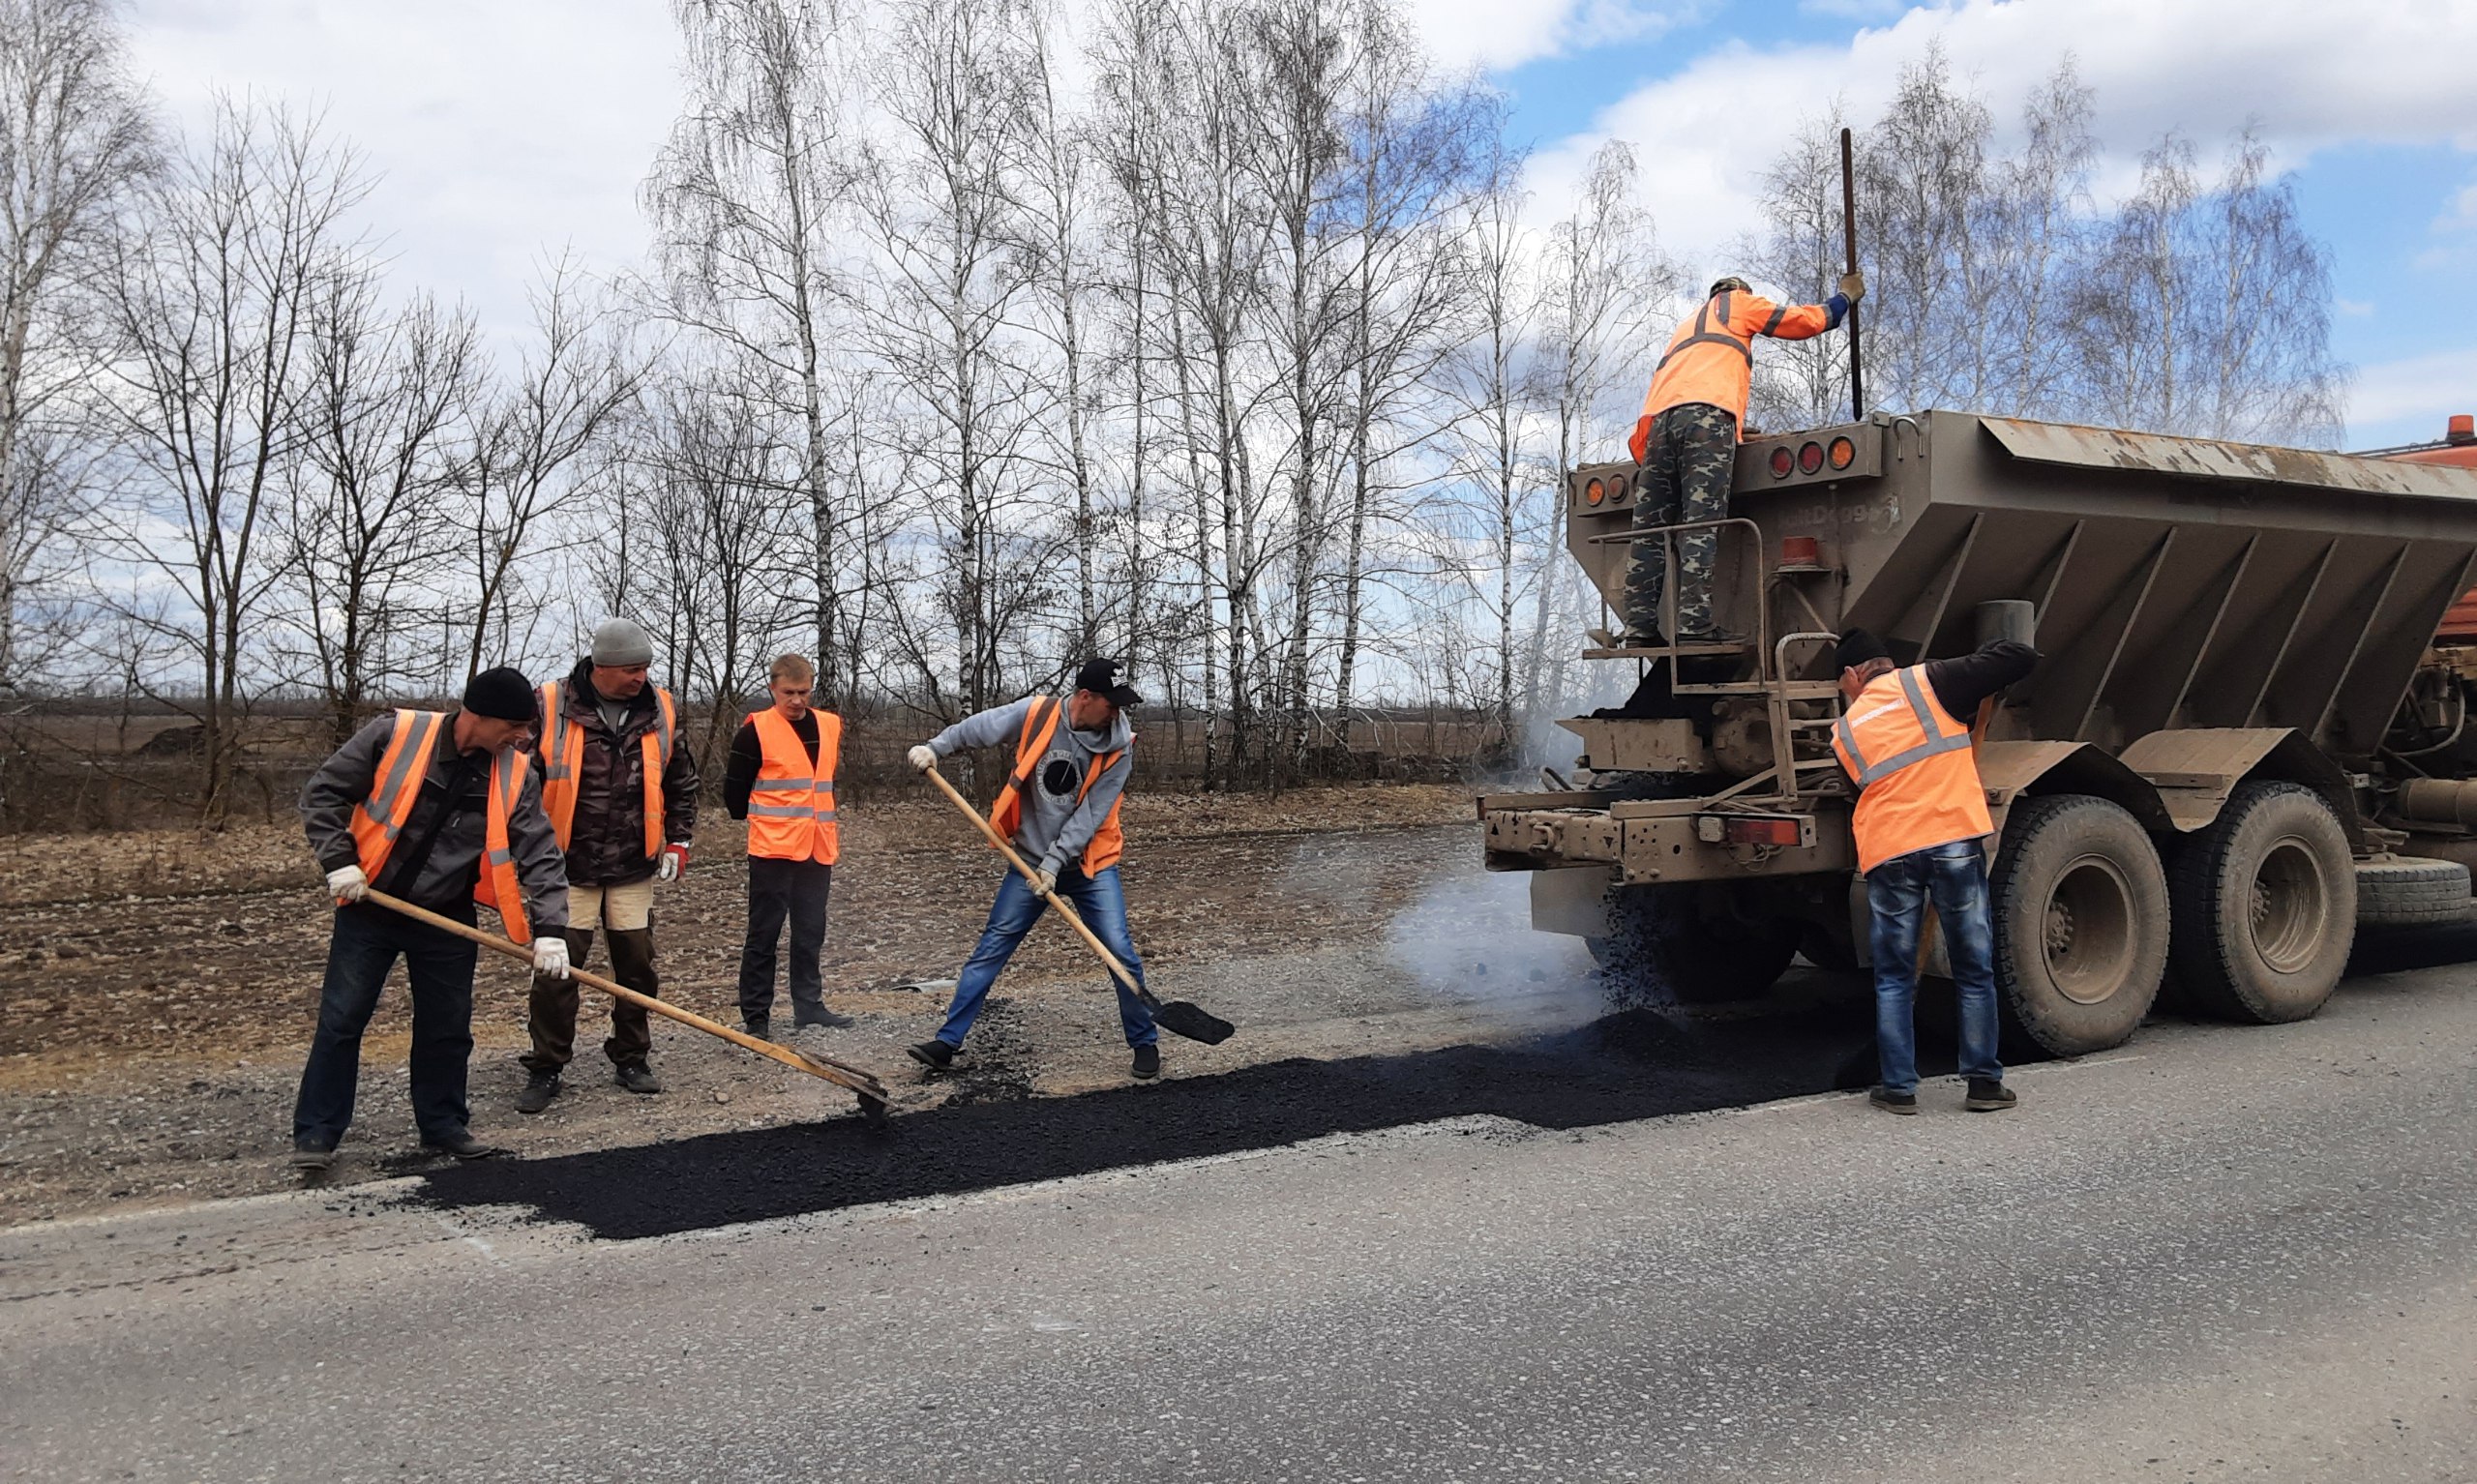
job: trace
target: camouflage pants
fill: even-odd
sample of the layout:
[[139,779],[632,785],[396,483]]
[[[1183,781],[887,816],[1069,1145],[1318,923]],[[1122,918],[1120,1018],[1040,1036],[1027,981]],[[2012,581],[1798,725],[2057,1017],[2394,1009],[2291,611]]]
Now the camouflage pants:
[[[1654,421],[1632,525],[1637,533],[1683,521],[1725,518],[1737,446],[1737,419],[1710,404],[1688,403],[1663,410]],[[1712,585],[1718,546],[1716,528],[1677,535],[1676,638],[1703,636],[1713,631]],[[1652,536],[1630,545],[1624,618],[1628,632],[1636,636],[1659,632],[1663,580],[1661,541]]]

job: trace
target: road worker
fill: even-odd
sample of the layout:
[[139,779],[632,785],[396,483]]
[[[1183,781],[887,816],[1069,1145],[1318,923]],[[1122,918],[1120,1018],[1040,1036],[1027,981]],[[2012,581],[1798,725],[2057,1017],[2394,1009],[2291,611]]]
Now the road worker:
[[837,713],[811,705],[816,669],[804,656],[787,653],[774,660],[769,672],[770,706],[750,716],[734,736],[727,770],[724,801],[731,816],[748,821],[749,919],[737,985],[743,1025],[752,1036],[770,1037],[778,946],[788,920],[791,943],[786,976],[796,1027],[848,1027],[853,1021],[826,1007],[822,997],[821,961],[833,867],[840,853],[834,784],[843,724]]
[[536,722],[537,694],[519,670],[500,667],[474,675],[455,712],[396,710],[373,719],[324,762],[305,787],[299,804],[309,843],[337,903],[316,1026],[295,1106],[293,1165],[306,1170],[327,1169],[353,1114],[362,1036],[394,962],[405,960],[413,1009],[409,1093],[422,1144],[463,1160],[502,1152],[472,1137],[466,1099],[476,944],[365,900],[373,888],[470,926],[476,902],[495,907],[506,937],[531,946],[536,975],[557,979],[569,973],[563,852],[542,804],[539,779],[520,742]]
[[[910,762],[924,771],[960,751],[1011,743],[1013,766],[991,813],[991,822],[1036,870],[1030,882],[1008,867],[977,946],[961,970],[944,1024],[935,1038],[910,1048],[910,1056],[937,1071],[946,1069],[978,1016],[989,989],[1045,908],[1045,895],[1053,891],[1065,900],[1141,986],[1144,967],[1132,942],[1118,865],[1123,850],[1119,812],[1132,765],[1133,729],[1126,714],[1142,697],[1119,680],[1117,662],[1096,657],[1081,666],[1067,700],[1042,695],[966,717],[908,754]],[[1153,1080],[1161,1070],[1156,1029],[1147,1006],[1125,985],[1117,985],[1119,1008],[1136,1080]]]
[[1976,1113],[2015,1107],[2016,1095],[2002,1083],[1991,924],[1984,844],[1993,829],[1976,761],[1973,724],[2002,689],[2027,675],[2040,658],[2030,645],[1998,639],[1966,656],[1898,668],[1878,638],[1854,628],[1840,638],[1835,655],[1845,708],[1832,734],[1835,754],[1860,791],[1852,824],[1868,897],[1881,1081],[1869,1096],[1873,1106],[1897,1114],[1918,1112],[1914,1007],[1923,909],[1931,903],[1940,924],[1959,999],[1960,1074],[1966,1081],[1965,1109]]
[[[1836,328],[1865,292],[1862,275],[1844,274],[1833,298],[1823,305],[1782,306],[1755,294],[1744,280],[1730,276],[1714,282],[1703,305],[1680,324],[1656,369],[1628,446],[1642,471],[1643,487],[1634,511],[1621,646],[1662,647],[1661,614],[1664,563],[1661,540],[1645,534],[1664,525],[1724,518],[1749,394],[1755,336],[1802,341]],[[1717,627],[1712,609],[1712,585],[1718,545],[1716,527],[1677,534],[1676,640],[1681,644],[1740,643],[1744,637]]]
[[[614,978],[626,987],[659,998],[651,922],[655,881],[675,882],[685,870],[694,830],[698,776],[690,748],[679,745],[677,706],[670,691],[648,683],[653,642],[645,630],[631,620],[613,616],[594,628],[589,648],[566,679],[539,687],[540,732],[535,745],[544,807],[563,849],[570,906],[565,935],[572,965],[585,962],[597,926],[606,931]],[[529,1077],[515,1105],[527,1114],[544,1112],[562,1090],[562,1073],[573,1054],[580,1011],[580,987],[571,975],[536,975],[528,998],[529,1050],[521,1059]],[[613,997],[605,1047],[619,1086],[635,1094],[658,1094],[663,1084],[648,1063],[652,1037],[644,1008]]]

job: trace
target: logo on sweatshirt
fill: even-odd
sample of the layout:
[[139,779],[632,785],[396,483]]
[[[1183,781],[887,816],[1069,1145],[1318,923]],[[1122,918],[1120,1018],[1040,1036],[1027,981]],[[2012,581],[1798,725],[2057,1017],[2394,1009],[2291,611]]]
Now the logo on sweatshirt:
[[1081,771],[1069,757],[1054,755],[1046,763],[1041,774],[1041,785],[1045,791],[1053,797],[1063,797],[1075,793],[1081,783]]

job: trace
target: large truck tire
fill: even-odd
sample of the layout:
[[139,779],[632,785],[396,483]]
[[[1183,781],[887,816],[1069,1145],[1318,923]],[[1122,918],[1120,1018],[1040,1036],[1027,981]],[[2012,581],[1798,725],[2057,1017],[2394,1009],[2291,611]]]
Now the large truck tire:
[[2357,889],[2355,920],[2360,927],[2384,928],[2437,926],[2464,921],[2477,911],[2477,903],[2472,903],[2469,869],[2460,862],[2398,856],[2393,859],[2357,863],[2353,873]]
[[2087,794],[2021,799],[2012,807],[1989,882],[1996,982],[2008,1031],[2053,1054],[2080,1054],[2120,1045],[2136,1031],[2159,993],[2169,948],[2168,897],[2164,869],[2148,835],[2131,814],[2112,802]]
[[1587,946],[1600,966],[1604,994],[1613,1007],[1623,1009],[1653,1005],[1698,1005],[1752,998],[1764,993],[1787,968],[1797,950],[1797,937],[1785,923],[1751,923],[1707,917],[1698,905],[1696,886],[1682,884],[1613,887],[1605,900],[1609,935],[1586,937]]
[[2247,1024],[2274,1024],[2308,1019],[2329,998],[2345,967],[2359,909],[2358,878],[2344,829],[2329,803],[2314,790],[2289,782],[2254,782],[2239,787],[2212,823],[2181,841],[2173,850],[2169,874],[2174,959],[2182,1002],[2202,1013]]

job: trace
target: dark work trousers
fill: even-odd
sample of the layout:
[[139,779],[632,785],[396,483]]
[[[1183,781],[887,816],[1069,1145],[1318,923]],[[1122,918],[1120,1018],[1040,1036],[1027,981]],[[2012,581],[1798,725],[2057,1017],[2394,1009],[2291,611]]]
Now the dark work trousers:
[[[468,1116],[466,1097],[477,945],[373,905],[341,905],[335,913],[317,1023],[298,1094],[294,1124],[295,1143],[333,1148],[353,1117],[362,1038],[390,970],[400,955],[405,961],[413,1010],[409,1069],[410,1098],[421,1138],[433,1142],[466,1131]],[[475,912],[469,901],[446,914],[470,926]]]
[[744,1019],[769,1017],[773,998],[778,941],[788,918],[790,930],[790,962],[787,968],[788,988],[795,1012],[823,1010],[821,958],[825,935],[832,866],[813,861],[750,856],[749,866],[749,927],[743,950],[738,986],[738,1001]]
[[[1635,508],[1632,526],[1638,533],[1680,522],[1726,517],[1739,431],[1734,415],[1700,402],[1663,409],[1655,420],[1643,471],[1646,486]],[[1706,637],[1714,630],[1713,584],[1719,546],[1716,526],[1676,535],[1676,639]],[[1660,615],[1664,575],[1662,542],[1657,536],[1643,536],[1630,545],[1624,617],[1628,631],[1640,637],[1664,631]]]
[[[528,1024],[532,1048],[519,1059],[529,1073],[557,1073],[572,1059],[583,989],[574,977],[554,979],[536,974],[532,979],[528,999]],[[651,997],[660,998],[651,928],[630,930],[607,929],[613,979]],[[610,998],[612,1031],[603,1048],[614,1066],[647,1059],[652,1046],[648,1012],[641,1006],[594,992],[595,999]],[[594,937],[593,931],[570,929],[564,933],[574,967],[584,967]]]

